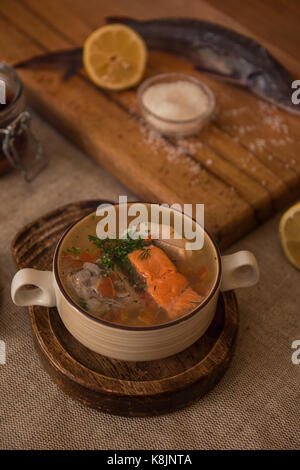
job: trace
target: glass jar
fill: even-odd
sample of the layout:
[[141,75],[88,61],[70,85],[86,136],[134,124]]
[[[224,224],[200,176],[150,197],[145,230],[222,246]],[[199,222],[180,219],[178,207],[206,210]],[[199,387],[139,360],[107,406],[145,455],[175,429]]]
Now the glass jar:
[[29,112],[25,110],[25,103],[22,83],[20,78],[13,68],[4,63],[0,62],[0,175],[6,172],[12,167],[18,169],[22,174],[25,180],[29,182],[33,180],[38,173],[44,168],[47,163],[46,156],[43,154],[40,142],[33,135],[30,128],[30,123],[31,117]]

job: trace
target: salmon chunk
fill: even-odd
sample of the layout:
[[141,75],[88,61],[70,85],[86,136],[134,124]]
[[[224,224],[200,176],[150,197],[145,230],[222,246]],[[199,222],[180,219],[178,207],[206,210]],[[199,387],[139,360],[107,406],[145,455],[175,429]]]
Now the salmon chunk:
[[175,319],[189,312],[196,304],[202,300],[202,297],[198,294],[190,287],[187,279],[182,274],[178,272],[175,266],[163,250],[153,245],[148,248],[149,252],[145,255],[142,249],[134,251],[128,255],[130,261],[137,273],[145,278],[147,286],[146,290],[150,294],[157,304],[165,310],[171,319]]
[[138,273],[145,277],[147,281],[151,281],[155,279],[163,277],[166,273],[171,272],[177,271],[174,265],[165,253],[159,248],[151,244],[147,250],[149,250],[147,256],[144,256],[145,251],[141,250],[136,250],[130,253],[128,257],[131,263],[135,268]]
[[190,287],[187,287],[175,300],[175,301],[170,304],[168,310],[169,317],[174,319],[187,313],[197,306],[197,303],[200,303],[204,298],[196,292]]
[[167,310],[174,300],[178,298],[183,291],[188,287],[188,282],[186,278],[180,273],[175,271],[166,273],[163,277],[154,279],[148,286],[147,292],[155,299],[158,304]]

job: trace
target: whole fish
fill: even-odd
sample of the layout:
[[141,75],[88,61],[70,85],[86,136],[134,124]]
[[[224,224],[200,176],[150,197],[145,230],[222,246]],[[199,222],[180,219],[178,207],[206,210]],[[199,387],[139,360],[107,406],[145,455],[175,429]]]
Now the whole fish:
[[[105,20],[110,23],[123,23],[137,31],[145,40],[149,49],[156,49],[172,53],[187,58],[194,64],[195,68],[248,89],[261,98],[291,113],[300,115],[300,104],[293,104],[291,98],[293,77],[266,49],[254,40],[223,26],[210,22],[185,18],[166,18],[141,21],[126,17],[109,17]],[[83,66],[82,57],[83,48],[75,48],[40,55],[14,65],[19,68],[47,68],[61,70],[63,80],[67,80]]]
[[105,20],[110,23],[123,23],[132,28],[142,36],[150,49],[156,49],[172,53],[187,58],[194,64],[196,69],[207,72],[241,86],[246,87],[259,97],[291,113],[300,114],[300,105],[293,104],[291,100],[293,79],[289,72],[262,46],[254,40],[225,27],[214,23],[194,19],[180,18],[165,18],[142,21],[126,17],[109,17]]

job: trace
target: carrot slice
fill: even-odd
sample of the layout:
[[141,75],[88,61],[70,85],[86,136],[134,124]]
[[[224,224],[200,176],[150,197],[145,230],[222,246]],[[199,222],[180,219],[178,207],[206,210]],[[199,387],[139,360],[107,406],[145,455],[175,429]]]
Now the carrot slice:
[[104,297],[114,298],[113,297],[115,296],[115,289],[112,281],[110,277],[106,277],[106,278],[101,279],[99,284],[97,287],[98,292]]
[[111,272],[113,273],[110,273],[109,278],[113,281],[117,280],[118,278],[117,274],[115,272]]
[[81,268],[83,265],[83,261],[77,258],[79,257],[74,257],[74,255],[70,254],[63,254],[64,262],[71,268]]
[[86,262],[94,263],[99,257],[98,255],[93,255],[93,257],[90,253],[86,252],[84,253],[82,253],[79,258],[81,261]]

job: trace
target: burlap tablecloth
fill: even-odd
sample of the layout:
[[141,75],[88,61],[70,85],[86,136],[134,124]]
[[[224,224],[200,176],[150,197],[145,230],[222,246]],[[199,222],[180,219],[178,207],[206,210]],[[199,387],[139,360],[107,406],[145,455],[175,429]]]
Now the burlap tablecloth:
[[26,184],[16,172],[0,178],[1,205],[0,256],[0,340],[5,341],[7,350],[6,365],[0,365],[0,448],[31,449],[234,449],[291,449],[300,447],[299,418],[299,390],[300,366],[292,363],[292,341],[300,339],[299,314],[299,290],[300,274],[287,263],[281,252],[277,229],[279,217],[276,217],[232,247],[231,251],[243,248],[252,250],[258,258],[261,270],[261,282],[255,287],[238,292],[241,319],[236,351],[230,368],[217,387],[203,399],[184,410],[164,416],[149,418],[126,418],[107,415],[87,408],[71,399],[59,390],[42,368],[34,350],[27,310],[13,305],[10,296],[10,282],[16,269],[9,247],[13,236],[22,226],[48,211],[68,202],[86,198],[105,198],[116,200],[121,193],[133,197],[119,182],[89,159],[37,116],[36,128],[50,159],[49,167],[31,184]]

